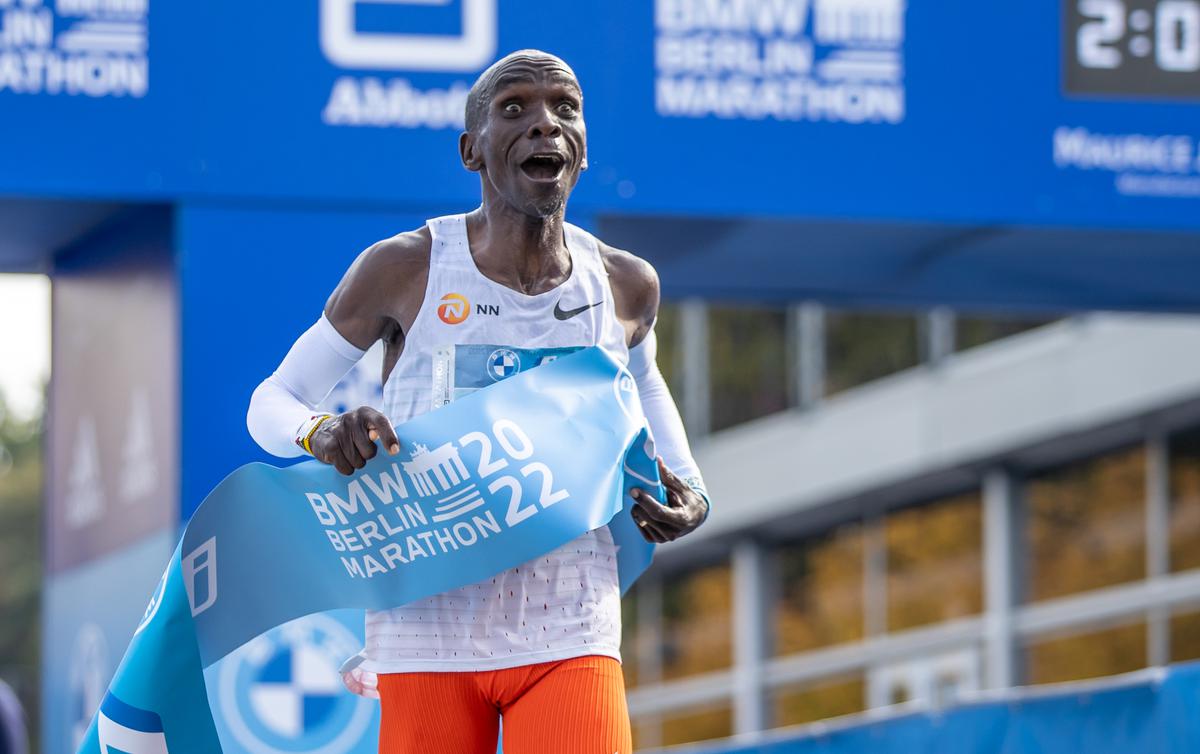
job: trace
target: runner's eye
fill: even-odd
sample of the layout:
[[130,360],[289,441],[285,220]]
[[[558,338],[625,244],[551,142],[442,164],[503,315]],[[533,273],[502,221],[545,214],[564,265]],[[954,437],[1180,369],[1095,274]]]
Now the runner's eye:
[[567,115],[574,115],[577,109],[574,103],[568,101],[564,101],[559,104],[557,108],[560,114]]
[[505,114],[514,115],[519,114],[522,110],[521,106],[515,102],[508,102],[503,107],[503,111]]

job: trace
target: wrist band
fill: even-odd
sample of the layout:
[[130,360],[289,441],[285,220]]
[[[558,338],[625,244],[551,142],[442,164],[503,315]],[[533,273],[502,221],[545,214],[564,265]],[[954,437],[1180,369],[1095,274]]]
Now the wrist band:
[[327,413],[312,416],[302,424],[298,430],[294,439],[295,443],[310,456],[313,455],[310,442],[312,437],[320,426],[333,416]]

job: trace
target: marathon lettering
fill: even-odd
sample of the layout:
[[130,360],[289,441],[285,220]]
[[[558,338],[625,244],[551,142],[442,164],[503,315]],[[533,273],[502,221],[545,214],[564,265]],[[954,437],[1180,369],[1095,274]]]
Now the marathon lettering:
[[[534,459],[534,447],[526,432],[513,421],[501,419],[493,423],[490,433],[475,431],[432,449],[418,444],[411,449],[410,460],[391,464],[383,471],[359,476],[348,483],[346,493],[310,492],[304,494],[334,551],[339,552],[342,564],[353,578],[370,578],[425,557],[433,557],[473,546],[506,527],[514,527],[570,496],[566,490],[557,488],[550,466]],[[529,480],[536,495],[526,495],[523,480]],[[486,507],[497,500],[496,512]],[[469,448],[471,452],[465,459],[462,452]]]
[[905,91],[903,80],[904,0],[656,0],[656,112],[665,117],[706,118],[896,124],[905,120]]

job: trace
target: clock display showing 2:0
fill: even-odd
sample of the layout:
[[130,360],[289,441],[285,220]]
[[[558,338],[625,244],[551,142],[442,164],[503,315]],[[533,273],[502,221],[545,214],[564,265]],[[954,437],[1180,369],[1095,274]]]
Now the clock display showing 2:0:
[[1066,92],[1077,94],[1101,94],[1200,99],[1200,0],[1063,0],[1063,57]]

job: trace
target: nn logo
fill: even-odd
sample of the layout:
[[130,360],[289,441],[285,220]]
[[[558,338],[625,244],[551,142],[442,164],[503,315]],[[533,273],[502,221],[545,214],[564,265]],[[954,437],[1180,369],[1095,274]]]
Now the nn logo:
[[445,323],[449,325],[457,325],[466,320],[470,312],[470,303],[466,297],[457,293],[450,293],[443,296],[437,308],[437,316]]
[[[437,315],[445,324],[456,325],[461,323],[467,319],[471,312],[471,306],[469,300],[461,294],[451,293],[443,296],[437,308]],[[497,316],[501,313],[499,305],[490,304],[476,304],[474,311],[478,315]]]

